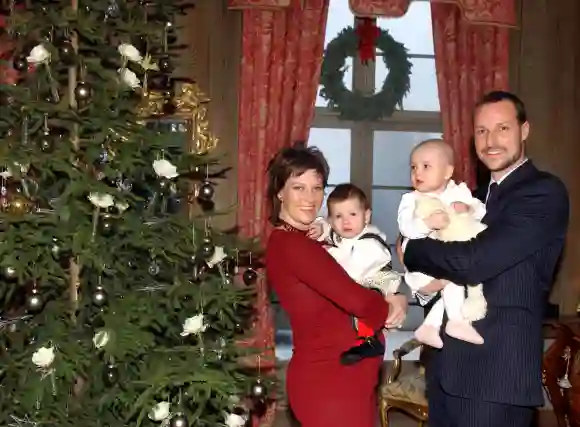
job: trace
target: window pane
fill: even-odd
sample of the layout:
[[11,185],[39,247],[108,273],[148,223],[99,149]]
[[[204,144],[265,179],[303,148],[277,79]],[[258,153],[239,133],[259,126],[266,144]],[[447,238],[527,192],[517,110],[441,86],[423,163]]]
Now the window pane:
[[[412,66],[412,73],[410,79],[410,90],[403,102],[403,109],[409,111],[440,111],[436,74],[435,73],[435,58],[411,58]],[[388,74],[386,66],[381,58],[377,56],[376,69],[376,92],[380,91],[384,81]]]
[[354,26],[354,16],[351,11],[347,0],[330,0],[325,35],[325,46],[340,33],[341,30],[348,26]]
[[409,166],[410,154],[413,148],[422,141],[432,138],[440,138],[442,134],[434,133],[404,132],[385,131],[374,131],[373,144],[373,185],[378,186],[411,186],[410,179],[410,170]]
[[[345,60],[344,75],[343,80],[348,90],[352,90],[353,82],[353,58],[348,56]],[[329,102],[320,95],[320,91],[323,86],[319,85],[317,94],[316,105],[318,107],[326,107]]]
[[351,142],[351,133],[350,129],[318,128],[311,128],[308,142],[308,146],[316,146],[322,151],[328,162],[330,169],[329,184],[337,184],[350,181],[350,164]]
[[393,38],[404,45],[408,50],[410,54],[434,55],[434,49],[430,3],[427,1],[412,1],[407,12],[403,17],[397,18],[379,18],[377,22],[380,28],[388,30]]
[[399,203],[403,194],[410,190],[397,190],[375,189],[372,192],[372,222],[385,233],[386,233],[389,244],[394,244],[398,235],[397,214]]

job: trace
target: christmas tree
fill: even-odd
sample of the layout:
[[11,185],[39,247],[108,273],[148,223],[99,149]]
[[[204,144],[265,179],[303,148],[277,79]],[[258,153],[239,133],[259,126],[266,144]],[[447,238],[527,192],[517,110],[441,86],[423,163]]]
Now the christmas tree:
[[226,425],[233,427],[247,423],[249,411],[268,397],[259,370],[246,368],[243,362],[258,356],[240,343],[251,324],[256,253],[253,244],[212,228],[214,183],[225,172],[211,152],[217,141],[208,132],[204,97],[195,84],[169,78],[174,61],[175,17],[190,6],[178,0],[138,1],[114,0],[38,0],[22,2],[11,0],[3,11],[4,28],[0,39],[10,41],[9,58],[1,67],[14,69],[0,86],[0,356],[0,422],[12,426],[96,426],[157,425],[177,427]]

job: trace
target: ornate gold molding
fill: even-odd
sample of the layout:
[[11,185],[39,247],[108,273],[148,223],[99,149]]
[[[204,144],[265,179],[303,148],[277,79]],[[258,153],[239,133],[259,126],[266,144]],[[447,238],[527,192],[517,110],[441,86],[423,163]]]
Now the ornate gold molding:
[[[167,99],[161,91],[149,91],[145,92],[136,112],[140,117],[151,120],[160,119],[174,121],[180,124],[175,128],[182,129],[189,134],[188,139],[188,148],[190,152],[199,155],[206,154],[215,149],[219,140],[210,132],[207,106],[210,100],[197,83],[181,83],[175,96],[171,99]],[[174,112],[169,115],[165,114],[166,106],[169,102],[174,108]]]

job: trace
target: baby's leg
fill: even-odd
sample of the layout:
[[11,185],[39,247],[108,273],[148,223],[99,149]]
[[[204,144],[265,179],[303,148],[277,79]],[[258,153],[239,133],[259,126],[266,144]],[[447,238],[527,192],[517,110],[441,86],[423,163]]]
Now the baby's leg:
[[468,342],[476,344],[483,344],[484,340],[471,324],[471,323],[464,318],[461,311],[465,298],[465,288],[449,282],[442,292],[442,300],[449,320],[444,331],[450,336]]
[[442,325],[445,307],[442,300],[438,300],[433,306],[425,318],[421,326],[416,330],[414,335],[419,342],[423,343],[435,348],[441,348],[443,345],[440,335],[440,329]]

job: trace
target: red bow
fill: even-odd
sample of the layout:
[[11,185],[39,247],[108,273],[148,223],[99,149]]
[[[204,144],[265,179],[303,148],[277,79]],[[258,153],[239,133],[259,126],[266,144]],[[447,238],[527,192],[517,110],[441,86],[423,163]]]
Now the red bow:
[[365,18],[357,25],[356,32],[359,38],[359,42],[358,47],[360,59],[363,64],[365,64],[370,60],[374,61],[376,57],[375,49],[376,45],[376,41],[380,34],[380,30],[376,25],[374,19]]

